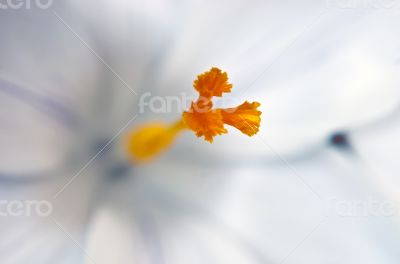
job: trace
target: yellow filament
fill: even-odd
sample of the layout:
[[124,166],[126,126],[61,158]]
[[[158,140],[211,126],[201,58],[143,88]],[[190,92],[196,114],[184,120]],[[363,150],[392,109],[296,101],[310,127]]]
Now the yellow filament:
[[161,153],[169,147],[173,143],[179,132],[186,128],[186,127],[182,120],[179,121],[171,125],[167,125],[163,123],[153,123],[147,124],[139,128],[126,136],[126,144],[125,144],[127,152],[133,157],[135,161],[147,161]]

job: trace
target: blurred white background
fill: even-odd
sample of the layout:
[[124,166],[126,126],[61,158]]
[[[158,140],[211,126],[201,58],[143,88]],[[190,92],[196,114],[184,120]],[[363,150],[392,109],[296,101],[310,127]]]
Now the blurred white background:
[[[142,264],[251,263],[328,263],[398,264],[400,257],[400,205],[398,164],[400,119],[400,2],[396,0],[207,1],[117,0],[28,1],[0,0],[0,262],[5,264],[24,263],[138,263]],[[250,139],[233,129],[210,144],[188,132],[178,138],[172,149],[146,166],[131,165],[120,147],[120,139],[136,125],[153,120],[172,121],[180,117],[180,111],[157,113],[151,111],[139,112],[138,102],[145,92],[162,97],[196,94],[191,84],[195,77],[213,66],[226,70],[235,88],[227,97],[234,105],[245,100],[261,102],[262,120],[260,133]],[[47,201],[52,213],[45,216],[26,211],[28,201]]]

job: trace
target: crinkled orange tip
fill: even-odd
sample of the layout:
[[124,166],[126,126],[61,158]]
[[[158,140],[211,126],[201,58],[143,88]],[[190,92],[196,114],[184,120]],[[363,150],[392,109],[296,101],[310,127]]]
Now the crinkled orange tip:
[[151,123],[138,128],[127,135],[125,139],[125,147],[129,155],[136,161],[144,161],[152,158],[168,148],[173,142],[178,134],[184,130],[191,130],[199,137],[204,137],[204,139],[212,143],[215,136],[228,133],[224,125],[233,126],[248,136],[252,136],[258,132],[261,120],[261,113],[258,109],[261,103],[255,102],[250,103],[246,101],[242,104],[236,107],[230,108],[213,108],[212,97],[222,97],[224,93],[230,93],[233,85],[228,82],[228,74],[214,67],[208,71],[198,76],[193,85],[199,94],[198,99],[192,103],[190,109],[184,112],[180,120],[173,124],[169,125],[161,123]]

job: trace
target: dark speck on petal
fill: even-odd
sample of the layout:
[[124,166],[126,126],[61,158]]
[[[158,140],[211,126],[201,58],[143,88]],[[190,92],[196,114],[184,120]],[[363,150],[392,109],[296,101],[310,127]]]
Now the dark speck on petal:
[[332,134],[329,139],[329,144],[337,148],[344,149],[350,149],[351,147],[351,145],[348,138],[348,134],[347,133],[342,131],[339,131]]

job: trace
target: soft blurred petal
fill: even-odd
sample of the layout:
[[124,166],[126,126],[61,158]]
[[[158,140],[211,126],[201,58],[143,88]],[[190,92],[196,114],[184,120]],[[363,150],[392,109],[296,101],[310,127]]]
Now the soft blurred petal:
[[[81,1],[55,2],[51,10],[1,10],[0,89],[0,144],[0,201],[47,200],[53,205],[52,218],[30,217],[1,217],[0,259],[6,263],[107,263],[114,261],[148,263],[360,263],[398,263],[399,224],[397,211],[389,215],[368,211],[366,215],[341,215],[340,206],[369,201],[398,206],[396,171],[398,117],[376,125],[377,120],[385,119],[399,103],[398,47],[399,21],[398,10],[358,9],[349,10],[327,9],[325,1],[215,1],[211,3],[199,1]],[[193,77],[215,65],[228,72],[234,87],[224,106],[236,105],[245,100],[262,102],[263,119],[260,133],[252,139],[233,131],[209,144],[188,133],[182,136],[168,154],[148,166],[140,167],[127,166],[124,155],[118,147],[119,135],[137,123],[150,119],[175,120],[180,114],[179,110],[161,114],[147,111],[136,118],[140,97],[149,91],[155,96],[195,95],[192,85]],[[341,130],[349,132],[352,150],[340,150],[326,144],[330,134]]]

